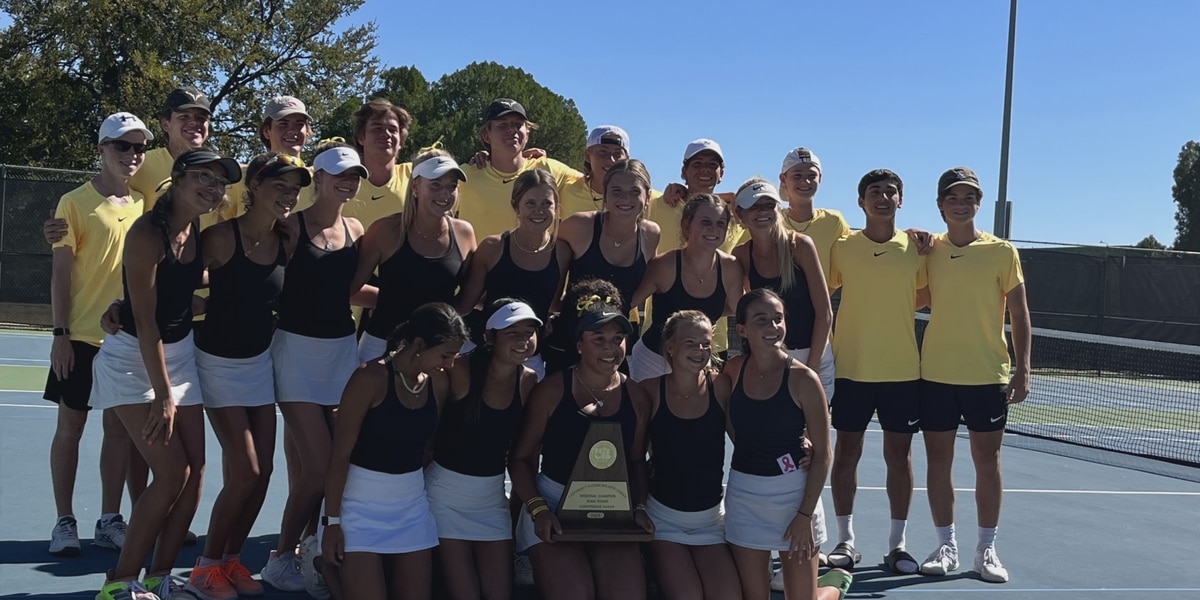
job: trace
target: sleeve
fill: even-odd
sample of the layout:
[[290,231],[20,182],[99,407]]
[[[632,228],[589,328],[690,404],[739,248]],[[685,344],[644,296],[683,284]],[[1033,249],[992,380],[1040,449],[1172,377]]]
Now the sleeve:
[[560,190],[564,189],[566,185],[576,178],[582,177],[582,174],[569,166],[559,161],[548,158],[546,160],[546,167],[554,177]]
[[67,247],[72,248],[73,252],[77,251],[80,240],[80,235],[82,230],[81,223],[76,204],[69,196],[63,196],[57,205],[54,217],[64,219],[67,224],[67,231],[64,237],[59,241],[53,244],[52,248]]
[[1023,269],[1019,257],[1019,253],[1015,247],[1010,245],[1006,248],[1010,251],[1008,264],[1004,274],[1002,276],[1002,288],[1006,294],[1024,282]]
[[829,273],[827,279],[827,286],[831,289],[836,289],[842,287],[842,280],[840,272],[839,255],[844,242],[845,238],[841,238],[834,243],[831,249],[830,256],[830,262]]
[[839,228],[839,238],[844,238],[850,235],[851,231],[847,221],[844,216],[839,211],[836,215]]
[[[918,266],[916,274],[916,289],[919,290],[928,286],[927,267],[927,262],[926,257],[918,255]],[[915,246],[913,251],[915,252]]]

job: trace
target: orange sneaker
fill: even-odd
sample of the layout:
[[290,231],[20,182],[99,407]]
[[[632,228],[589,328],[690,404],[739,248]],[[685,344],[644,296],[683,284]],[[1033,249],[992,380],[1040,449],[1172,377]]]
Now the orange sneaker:
[[261,582],[253,578],[252,575],[245,566],[241,564],[239,558],[235,557],[221,565],[224,571],[226,577],[236,591],[238,595],[245,596],[261,596],[265,594],[265,590]]
[[237,600],[238,592],[231,583],[227,576],[222,564],[216,564],[203,567],[197,565],[192,571],[185,587],[186,591],[203,600]]

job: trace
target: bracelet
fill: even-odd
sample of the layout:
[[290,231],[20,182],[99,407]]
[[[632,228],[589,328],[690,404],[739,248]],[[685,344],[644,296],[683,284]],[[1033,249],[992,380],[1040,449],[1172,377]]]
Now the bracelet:
[[635,506],[634,511],[635,512],[639,510],[644,511],[648,513],[648,509],[646,504],[644,503],[640,503]]
[[547,512],[551,509],[545,504],[542,504],[531,510],[530,515],[532,519],[536,519],[537,516],[543,512]]
[[545,499],[541,496],[534,496],[525,502],[525,507],[530,508],[534,504],[538,502],[546,503]]

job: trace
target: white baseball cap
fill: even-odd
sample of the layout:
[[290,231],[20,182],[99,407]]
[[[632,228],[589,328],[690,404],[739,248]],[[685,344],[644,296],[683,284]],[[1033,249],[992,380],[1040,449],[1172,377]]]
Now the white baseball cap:
[[506,328],[526,320],[532,320],[539,326],[543,325],[543,321],[538,317],[533,309],[527,304],[523,302],[513,302],[498,308],[487,321],[485,327],[488,330],[498,330]]
[[369,172],[362,164],[359,154],[355,149],[347,147],[336,147],[324,151],[316,156],[313,165],[314,171],[323,171],[335,175],[341,174],[349,169],[357,170],[361,178],[369,178]]
[[267,119],[277,120],[289,115],[296,114],[301,114],[308,118],[309,116],[306,111],[306,107],[302,101],[292,96],[277,96],[269,101],[266,106],[264,113],[264,121]]
[[758,181],[744,187],[737,193],[735,202],[738,207],[744,209],[748,209],[753,206],[762,198],[771,198],[777,202],[781,202],[780,195],[776,187],[768,182],[762,181]]
[[129,112],[117,112],[105,118],[99,130],[98,142],[102,143],[107,140],[119,138],[132,131],[141,131],[145,136],[147,141],[153,140],[154,136],[141,119]]
[[685,151],[683,160],[686,162],[699,153],[706,150],[715,152],[723,163],[724,159],[723,153],[719,144],[713,140],[705,138],[700,138],[689,143]]
[[587,140],[587,147],[591,147],[597,145],[605,143],[611,143],[615,140],[619,146],[629,152],[630,148],[630,140],[628,135],[622,128],[612,125],[602,125],[591,130]]
[[467,181],[467,177],[465,173],[453,159],[447,156],[434,156],[415,165],[412,172],[413,177],[422,177],[428,179],[436,179],[450,172],[455,172],[461,181]]
[[812,164],[819,171],[821,171],[821,162],[815,153],[803,147],[799,147],[789,152],[783,161],[780,173],[785,173],[795,166],[803,164]]

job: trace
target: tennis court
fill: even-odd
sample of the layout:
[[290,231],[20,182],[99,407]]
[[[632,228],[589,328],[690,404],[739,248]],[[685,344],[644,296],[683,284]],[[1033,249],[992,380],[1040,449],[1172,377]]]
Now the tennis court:
[[[1008,585],[987,584],[970,571],[976,528],[969,452],[965,436],[960,436],[955,474],[958,485],[958,535],[963,564],[959,571],[943,578],[891,575],[881,565],[889,531],[880,434],[868,434],[855,516],[858,549],[865,555],[849,598],[858,598],[1001,599],[1047,597],[1070,600],[1140,597],[1187,599],[1200,598],[1200,574],[1194,567],[1200,523],[1195,517],[1200,494],[1195,467],[1175,465],[1185,479],[1031,450],[1022,443],[1004,449],[1006,497],[997,548],[1012,577]],[[2,598],[92,598],[117,555],[87,546],[98,511],[99,481],[96,468],[101,431],[98,414],[92,415],[82,443],[75,506],[84,548],[80,558],[58,559],[45,552],[55,517],[48,468],[48,450],[55,423],[55,406],[41,399],[51,338],[41,333],[0,332],[0,581],[5,582]],[[1200,430],[1185,426],[1197,419],[1198,399],[1171,393],[1171,407],[1154,400],[1166,384],[1133,382],[1113,393],[1105,382],[1090,377],[1094,390],[1071,384],[1074,395],[1058,391],[1066,385],[1049,375],[1035,375],[1033,394],[1014,419],[1104,444],[1141,437],[1155,444],[1184,447],[1193,458],[1200,449]],[[273,547],[286,491],[286,477],[276,477],[242,558],[257,573]],[[934,548],[935,538],[923,489],[924,449],[918,437],[912,450],[917,482],[909,523],[908,548],[919,560]],[[208,437],[208,481],[192,529],[203,536],[219,486],[219,447],[211,431]],[[1181,427],[1131,428],[1126,421],[1108,417],[1141,415],[1145,409],[1171,413]],[[194,564],[200,547],[185,548],[176,566],[181,575]],[[272,592],[266,598],[299,598],[307,596]],[[1081,427],[1074,422],[1083,413],[1094,424]],[[1096,398],[1111,396],[1117,399],[1098,405]],[[826,511],[832,512],[831,497],[825,493]],[[1045,442],[1058,448],[1069,444]]]

